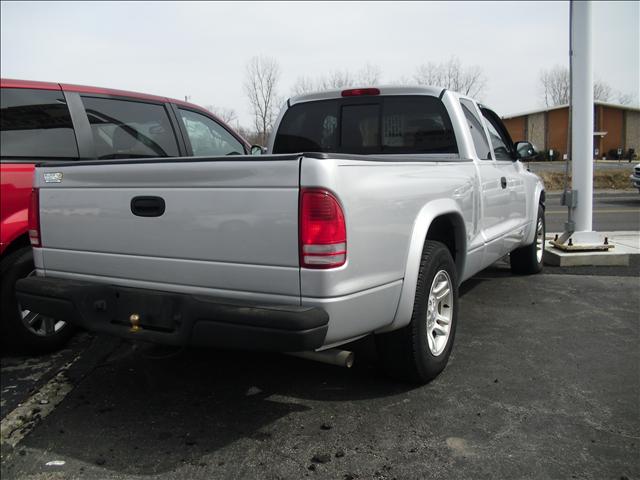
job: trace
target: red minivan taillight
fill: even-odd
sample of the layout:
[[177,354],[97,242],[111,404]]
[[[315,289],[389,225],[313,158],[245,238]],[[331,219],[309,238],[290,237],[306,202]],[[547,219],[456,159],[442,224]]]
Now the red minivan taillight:
[[326,269],[338,267],[345,264],[347,252],[346,235],[346,228],[344,214],[338,200],[328,191],[320,189],[302,189],[300,201],[300,261],[301,267],[317,269]]
[[30,242],[33,247],[41,247],[40,230],[39,207],[39,188],[32,188],[28,213],[28,230]]

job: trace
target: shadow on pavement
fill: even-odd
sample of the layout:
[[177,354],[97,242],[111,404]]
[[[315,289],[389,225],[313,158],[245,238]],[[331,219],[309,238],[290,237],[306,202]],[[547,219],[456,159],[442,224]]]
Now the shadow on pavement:
[[37,436],[29,436],[24,443],[25,447],[46,450],[55,450],[57,455],[99,465],[106,464],[125,474],[160,473],[174,469],[185,463],[196,463],[205,455],[244,438],[260,441],[270,441],[269,424],[285,417],[295,425],[295,414],[309,410],[308,402],[337,402],[365,400],[399,394],[410,389],[405,385],[396,384],[379,376],[374,365],[371,341],[362,341],[354,346],[358,358],[355,368],[348,370],[276,354],[231,351],[185,350],[169,353],[158,347],[123,344],[107,362],[101,365],[73,391],[54,413],[39,427]]

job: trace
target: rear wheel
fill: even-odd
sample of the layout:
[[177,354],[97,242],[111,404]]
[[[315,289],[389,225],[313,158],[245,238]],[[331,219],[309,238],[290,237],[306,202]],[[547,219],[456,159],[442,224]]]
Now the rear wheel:
[[516,274],[535,274],[541,272],[543,268],[543,259],[545,243],[546,228],[545,223],[544,208],[539,204],[537,216],[535,237],[533,243],[517,249],[510,253],[510,263],[512,272]]
[[423,249],[411,322],[406,327],[384,334],[376,335],[376,341],[382,366],[391,377],[415,383],[423,384],[433,379],[445,368],[452,349],[457,321],[457,306],[458,294],[455,264],[447,247],[443,243],[427,240]]
[[35,274],[32,251],[30,247],[23,247],[4,258],[0,264],[1,281],[0,292],[0,299],[2,306],[2,339],[4,346],[19,353],[43,353],[56,350],[64,346],[74,332],[73,326],[63,321],[21,308],[16,298],[15,291],[15,284],[17,280]]

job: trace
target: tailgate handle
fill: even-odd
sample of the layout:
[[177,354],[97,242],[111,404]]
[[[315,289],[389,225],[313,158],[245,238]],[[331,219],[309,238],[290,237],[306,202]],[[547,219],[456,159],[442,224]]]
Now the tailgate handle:
[[134,215],[144,217],[157,217],[163,215],[165,211],[165,202],[163,198],[154,196],[138,196],[131,199],[131,210]]

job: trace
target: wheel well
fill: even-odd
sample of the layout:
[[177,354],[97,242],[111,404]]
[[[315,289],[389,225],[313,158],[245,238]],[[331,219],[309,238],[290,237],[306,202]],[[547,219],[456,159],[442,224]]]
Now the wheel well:
[[24,234],[14,239],[12,243],[8,245],[4,252],[2,254],[2,259],[14,252],[21,248],[30,246],[29,238],[27,234]]
[[452,213],[439,216],[434,219],[429,227],[426,239],[431,240],[438,241],[444,244],[448,249],[456,265],[458,278],[462,278],[466,252],[466,240],[464,222],[458,214]]

